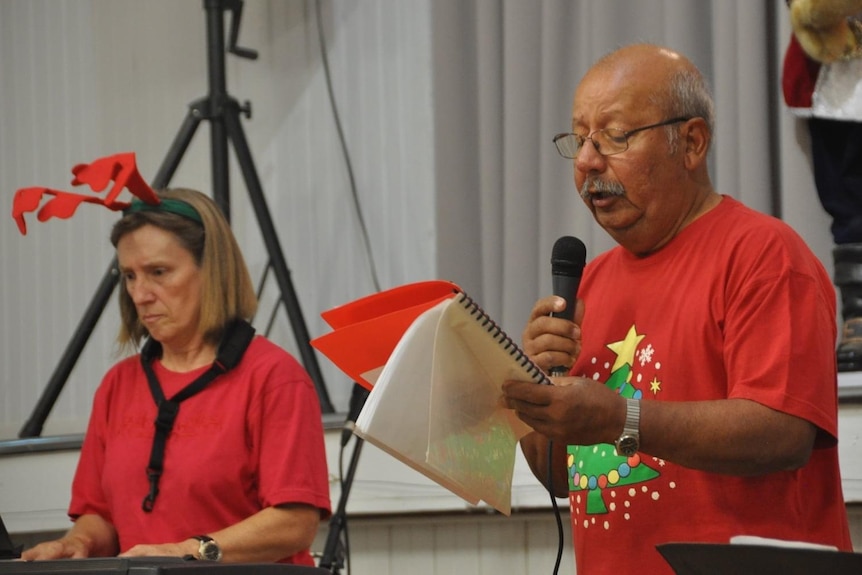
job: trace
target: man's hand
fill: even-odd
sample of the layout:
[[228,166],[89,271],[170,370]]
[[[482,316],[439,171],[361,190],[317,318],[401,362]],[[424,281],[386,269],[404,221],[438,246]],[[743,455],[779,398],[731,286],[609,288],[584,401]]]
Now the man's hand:
[[586,445],[611,442],[620,434],[625,416],[625,402],[617,393],[599,382],[579,377],[554,378],[553,386],[540,385],[530,382],[508,381],[503,384],[504,399],[506,406],[514,410],[520,419],[537,432],[564,445],[569,444]]
[[558,296],[549,296],[536,302],[522,336],[523,348],[530,359],[546,373],[553,367],[562,366],[570,369],[581,350],[581,331],[579,327],[584,315],[584,305],[582,299],[577,302],[573,321],[555,317],[551,317],[551,313],[564,311],[566,300]]

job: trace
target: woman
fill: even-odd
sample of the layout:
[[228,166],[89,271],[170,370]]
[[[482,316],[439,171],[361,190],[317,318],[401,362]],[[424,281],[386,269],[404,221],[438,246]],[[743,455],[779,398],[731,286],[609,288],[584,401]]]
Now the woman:
[[228,224],[216,204],[201,192],[178,189],[161,192],[158,204],[135,199],[110,233],[119,264],[121,324],[118,341],[125,350],[147,340],[140,353],[122,360],[110,369],[97,391],[72,490],[69,512],[75,525],[59,540],[42,543],[22,553],[25,560],[103,556],[182,556],[230,562],[280,561],[314,566],[309,550],[321,520],[330,514],[330,503],[321,414],[316,391],[307,373],[292,356],[262,336],[255,336],[247,322],[258,306],[246,265]]

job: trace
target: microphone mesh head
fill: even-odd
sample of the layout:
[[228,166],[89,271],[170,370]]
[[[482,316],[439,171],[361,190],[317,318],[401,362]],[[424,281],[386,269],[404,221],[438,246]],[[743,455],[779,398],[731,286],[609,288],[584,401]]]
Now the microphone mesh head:
[[558,275],[568,275],[581,276],[586,263],[586,248],[582,241],[572,236],[563,236],[558,239],[553,246],[551,258],[552,273]]

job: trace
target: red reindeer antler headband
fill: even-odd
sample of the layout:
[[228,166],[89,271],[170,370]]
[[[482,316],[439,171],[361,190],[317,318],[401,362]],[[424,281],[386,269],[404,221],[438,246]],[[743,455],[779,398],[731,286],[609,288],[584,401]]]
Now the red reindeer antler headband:
[[[141,211],[155,209],[176,213],[200,222],[200,217],[190,205],[178,200],[161,200],[137,171],[135,153],[121,153],[95,160],[89,164],[78,164],[72,170],[74,177],[70,183],[74,186],[86,184],[96,193],[106,189],[111,181],[115,182],[105,197],[101,197],[68,192],[42,187],[30,187],[17,190],[13,200],[12,214],[22,235],[26,235],[25,213],[38,211],[37,218],[41,222],[54,217],[66,219],[72,216],[79,205],[84,202],[102,205],[112,210]],[[116,200],[124,187],[137,198],[130,203]],[[53,196],[39,208],[44,195]]]

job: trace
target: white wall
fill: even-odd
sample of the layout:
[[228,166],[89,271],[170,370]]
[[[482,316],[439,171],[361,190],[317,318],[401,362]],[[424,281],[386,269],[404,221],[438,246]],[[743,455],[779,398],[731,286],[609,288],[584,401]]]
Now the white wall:
[[[208,95],[206,13],[201,0],[5,0],[0,3],[0,196],[8,215],[16,188],[45,186],[68,190],[72,165],[122,151],[135,151],[143,177],[153,179],[193,101]],[[251,0],[245,4],[238,44],[260,52],[256,62],[227,55],[227,91],[240,102],[251,101],[252,117],[242,121],[310,336],[326,332],[319,312],[375,291],[326,90],[314,1]],[[323,2],[322,16],[331,63],[333,83],[358,184],[358,193],[382,287],[435,277],[434,173],[431,130],[429,9],[427,0],[386,1],[366,0],[361,3]],[[20,236],[10,216],[0,218],[0,383],[0,438],[15,437],[42,392],[113,257],[107,237],[116,214],[85,204],[72,219],[38,223],[30,213],[27,237]],[[91,398],[102,374],[112,362],[117,319],[112,299],[48,420],[43,435],[83,431]],[[232,161],[232,222],[255,278],[260,278],[268,258],[241,177]],[[171,183],[211,191],[209,122],[203,121]],[[351,381],[320,358],[331,399],[340,410],[346,407]],[[271,337],[296,354],[292,330],[282,308]],[[257,326],[264,329],[278,288],[270,273]]]

